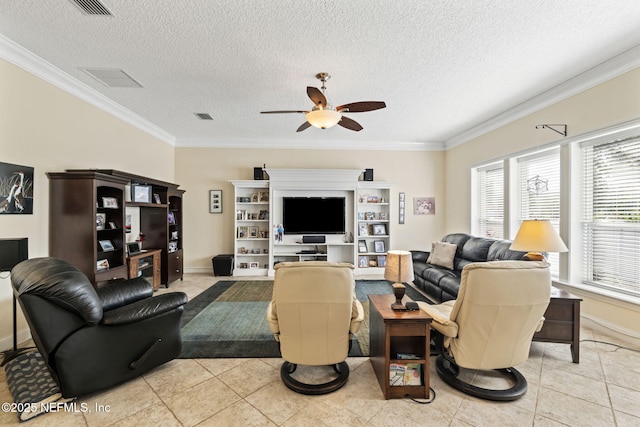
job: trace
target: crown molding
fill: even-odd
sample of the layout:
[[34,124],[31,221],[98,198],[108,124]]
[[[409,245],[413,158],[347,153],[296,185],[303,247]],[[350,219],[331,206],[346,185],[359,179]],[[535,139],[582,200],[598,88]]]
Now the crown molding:
[[223,141],[204,139],[190,139],[178,139],[176,142],[176,147],[194,148],[249,148],[254,149],[258,148],[275,149],[312,149],[316,150],[320,149],[339,150],[370,150],[415,151],[445,151],[445,146],[443,142],[417,142],[395,141],[373,141],[365,140],[361,141],[345,140],[298,140],[294,141],[290,140],[255,140],[249,139],[245,140],[231,139]]
[[120,105],[94,89],[69,75],[31,52],[0,34],[0,57],[34,75],[80,99],[157,138],[170,145],[175,145],[175,137],[161,128]]
[[640,46],[636,46],[611,59],[584,72],[492,118],[481,124],[459,134],[446,141],[445,146],[447,150],[462,144],[496,129],[561,101],[597,85],[605,82],[634,69],[640,67]]

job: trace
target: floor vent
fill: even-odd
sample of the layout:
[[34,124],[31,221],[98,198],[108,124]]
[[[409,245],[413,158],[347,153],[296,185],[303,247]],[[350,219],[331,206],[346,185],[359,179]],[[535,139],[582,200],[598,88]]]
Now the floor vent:
[[81,9],[82,12],[88,15],[109,16],[113,16],[111,12],[98,0],[69,0],[74,4]]
[[206,113],[194,113],[199,119],[204,120],[213,120],[213,118],[210,114]]

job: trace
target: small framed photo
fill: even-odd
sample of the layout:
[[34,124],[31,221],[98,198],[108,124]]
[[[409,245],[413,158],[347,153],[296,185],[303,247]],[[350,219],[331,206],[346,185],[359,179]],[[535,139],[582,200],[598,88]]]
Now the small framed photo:
[[152,190],[152,186],[142,185],[135,185],[135,184],[131,186],[132,196],[132,201],[140,203],[151,203]]
[[366,253],[367,251],[366,241],[364,240],[359,240],[358,245],[358,252],[361,253]]
[[256,226],[250,226],[249,229],[249,238],[258,238],[258,236],[259,228]]
[[365,268],[369,267],[368,260],[369,259],[365,256],[359,256],[358,265],[361,268]]
[[260,191],[258,194],[258,201],[261,202],[268,202],[269,200],[269,192],[267,191]]
[[414,197],[414,215],[435,215],[436,210],[435,201],[435,197]]
[[386,252],[385,249],[385,242],[382,240],[375,240],[374,243],[374,252],[378,253],[382,253]]
[[237,228],[237,238],[248,238],[249,236],[249,227],[247,226],[240,226],[238,227]]
[[258,193],[252,193],[251,195],[250,202],[255,203],[256,203],[260,200],[259,199]]
[[384,255],[382,255],[377,257],[378,267],[385,267],[386,265],[386,256]]
[[107,259],[102,259],[97,261],[97,265],[96,267],[98,272],[103,271],[109,269],[109,263]]
[[96,216],[96,229],[99,230],[103,230],[105,229],[106,219],[106,214],[104,213],[97,213]]
[[378,203],[379,201],[378,196],[368,196],[367,199],[367,203]]
[[373,235],[385,235],[387,234],[386,225],[384,224],[374,224],[372,227]]
[[249,264],[249,268],[254,269],[260,268],[259,267],[259,262],[250,262]]
[[385,212],[379,212],[378,217],[379,220],[387,220],[388,218],[387,213]]
[[102,197],[103,205],[104,208],[111,208],[113,209],[118,208],[118,200],[114,197]]
[[115,248],[110,240],[100,240],[99,243],[101,247],[103,252],[113,251],[116,249]]
[[161,204],[161,200],[159,195],[158,193],[154,193],[153,195],[155,203],[157,204]]
[[364,215],[364,220],[375,220],[375,212],[365,212]]
[[110,229],[117,229],[117,226],[115,222],[111,221],[110,223],[109,221],[109,225]]
[[222,213],[222,190],[210,190],[209,203],[210,201],[210,213]]
[[369,235],[369,231],[368,224],[364,223],[360,223],[358,226],[358,235],[363,236],[367,236]]
[[176,224],[175,216],[173,212],[168,212],[168,223],[174,225],[172,224]]
[[170,241],[168,245],[168,252],[171,253],[175,252],[178,250],[178,246],[177,242],[173,241]]

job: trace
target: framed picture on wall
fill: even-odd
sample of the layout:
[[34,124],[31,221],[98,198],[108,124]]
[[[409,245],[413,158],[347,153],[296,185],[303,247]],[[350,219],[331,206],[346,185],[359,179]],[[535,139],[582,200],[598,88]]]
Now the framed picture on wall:
[[222,213],[222,190],[210,190],[209,203],[210,201],[210,213]]

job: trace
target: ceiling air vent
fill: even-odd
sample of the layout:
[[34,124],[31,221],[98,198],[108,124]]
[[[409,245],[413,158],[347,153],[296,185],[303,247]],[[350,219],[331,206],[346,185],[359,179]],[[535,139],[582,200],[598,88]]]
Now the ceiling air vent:
[[109,16],[113,16],[111,12],[101,3],[97,0],[70,0],[73,4],[80,8],[82,12],[88,15]]
[[204,120],[213,120],[213,118],[210,114],[206,113],[194,113],[199,119]]
[[92,77],[108,87],[118,87],[129,88],[144,87],[121,69],[101,68],[81,68],[81,70],[87,73]]

